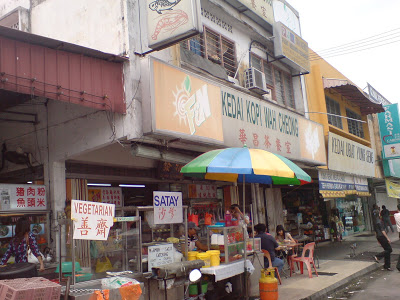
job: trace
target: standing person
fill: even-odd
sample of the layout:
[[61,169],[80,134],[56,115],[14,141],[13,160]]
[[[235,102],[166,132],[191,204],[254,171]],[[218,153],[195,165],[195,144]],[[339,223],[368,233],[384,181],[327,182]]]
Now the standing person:
[[[396,223],[396,227],[399,234],[399,239],[400,237],[400,204],[398,204],[397,207],[397,213],[394,214],[394,218]],[[400,273],[400,254],[398,260],[396,267]]]
[[240,225],[245,225],[249,224],[250,221],[248,216],[245,216],[241,211],[238,204],[235,204],[231,205],[229,210],[230,210],[231,215],[238,220]]
[[390,244],[391,242],[387,235],[382,222],[379,217],[379,209],[378,207],[375,203],[373,206],[373,214],[374,218],[373,220],[374,224],[374,228],[376,235],[376,237],[380,245],[383,247],[384,251],[374,256],[375,261],[379,263],[380,258],[384,258],[384,265],[383,270],[392,271],[390,267],[390,253],[392,252],[392,248]]
[[[275,251],[277,251],[281,249],[277,242],[273,236],[266,232],[266,228],[267,229],[265,224],[257,224],[254,228],[257,234],[255,237],[261,239],[261,249],[263,249],[268,251],[271,257],[272,267],[276,267],[278,268],[278,272],[281,273],[282,269],[283,269],[284,263],[280,258],[276,257]],[[269,264],[268,260],[264,256],[264,267],[269,267],[268,264]]]
[[387,209],[385,205],[382,205],[382,209],[380,215],[381,215],[384,226],[385,231],[388,232],[388,231],[387,227],[389,226],[393,234],[394,230],[390,220],[390,213],[388,209]]
[[19,263],[28,262],[27,253],[29,247],[32,252],[32,254],[36,256],[40,264],[40,268],[39,271],[44,271],[44,265],[43,260],[38,247],[34,234],[30,230],[30,224],[28,218],[22,217],[17,221],[15,229],[15,236],[10,242],[8,248],[3,257],[0,263],[0,265],[6,264],[11,255],[15,255],[15,263]]

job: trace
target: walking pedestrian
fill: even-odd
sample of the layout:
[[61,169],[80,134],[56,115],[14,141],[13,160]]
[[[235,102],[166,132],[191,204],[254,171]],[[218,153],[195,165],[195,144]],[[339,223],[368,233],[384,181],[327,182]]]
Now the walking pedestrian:
[[[400,204],[398,204],[397,207],[397,213],[394,214],[394,218],[396,223],[397,230],[399,234],[399,239],[400,237]],[[398,260],[396,267],[400,273],[400,254]]]
[[390,217],[390,213],[388,209],[387,209],[385,205],[382,205],[381,215],[384,226],[385,231],[388,232],[388,231],[387,227],[389,226],[393,234],[394,230],[393,227],[391,223]]
[[378,263],[381,258],[384,258],[384,263],[383,270],[392,271],[390,267],[390,253],[392,252],[392,248],[390,244],[391,242],[387,235],[382,222],[380,218],[379,217],[379,209],[378,207],[375,203],[373,206],[373,218],[374,228],[376,235],[377,240],[382,247],[383,247],[384,251],[374,256],[375,261]]

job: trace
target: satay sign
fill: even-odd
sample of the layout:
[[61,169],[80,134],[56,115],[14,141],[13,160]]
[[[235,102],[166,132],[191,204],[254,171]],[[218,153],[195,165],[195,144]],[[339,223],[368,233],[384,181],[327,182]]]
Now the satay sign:
[[154,224],[166,224],[181,223],[183,222],[182,203],[182,192],[170,192],[154,191],[153,194],[154,219]]
[[113,226],[113,221],[115,214],[115,204],[110,204],[77,200],[72,200],[71,207],[71,217],[74,222],[74,230],[73,237],[74,239],[93,240],[107,240],[110,228]]

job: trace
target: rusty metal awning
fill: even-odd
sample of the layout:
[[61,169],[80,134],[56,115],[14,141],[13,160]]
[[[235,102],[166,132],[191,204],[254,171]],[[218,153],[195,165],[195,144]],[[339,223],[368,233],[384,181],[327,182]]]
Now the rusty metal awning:
[[374,103],[369,99],[368,95],[350,81],[343,79],[333,79],[323,78],[324,89],[332,89],[343,96],[345,98],[353,103],[359,107],[362,115],[365,115],[377,113],[384,112],[383,105]]

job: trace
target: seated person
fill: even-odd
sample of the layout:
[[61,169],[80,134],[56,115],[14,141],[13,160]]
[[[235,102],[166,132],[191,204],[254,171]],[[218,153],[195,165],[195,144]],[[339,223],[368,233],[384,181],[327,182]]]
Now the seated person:
[[[276,267],[278,268],[278,272],[281,273],[282,269],[283,269],[284,263],[280,258],[276,257],[276,252],[274,251],[277,251],[281,249],[277,242],[273,236],[266,232],[267,228],[265,224],[257,224],[254,228],[257,235],[254,237],[262,239],[261,240],[261,249],[266,250],[268,251],[271,257],[272,267]],[[265,256],[264,259],[264,267],[267,268],[269,263]]]
[[[288,232],[285,232],[284,228],[282,225],[278,225],[276,228],[276,237],[275,235],[276,240],[280,245],[289,244],[295,244],[296,242]],[[292,255],[292,249],[289,249],[288,253],[285,252],[287,251],[282,251],[282,250],[277,254],[281,254],[285,257],[288,255]]]

